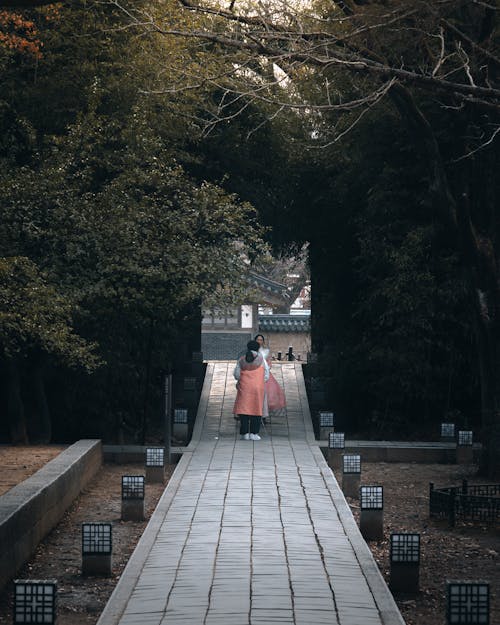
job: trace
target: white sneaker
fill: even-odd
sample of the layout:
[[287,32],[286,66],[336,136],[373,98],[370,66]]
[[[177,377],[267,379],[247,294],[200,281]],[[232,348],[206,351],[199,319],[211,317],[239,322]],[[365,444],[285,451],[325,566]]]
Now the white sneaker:
[[256,441],[261,440],[261,437],[257,434],[250,434],[250,439]]
[[251,436],[249,433],[245,434],[240,436],[241,440],[250,440]]

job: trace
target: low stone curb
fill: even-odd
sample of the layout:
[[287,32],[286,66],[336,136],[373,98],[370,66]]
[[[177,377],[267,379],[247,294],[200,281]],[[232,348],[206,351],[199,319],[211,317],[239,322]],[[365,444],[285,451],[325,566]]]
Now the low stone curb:
[[102,465],[102,448],[100,440],[80,440],[62,452],[33,475],[17,485],[0,497],[0,589],[8,582],[31,556],[42,539],[55,527],[74,500],[97,473]]
[[207,369],[192,437],[189,445],[183,448],[183,453],[152,516],[122,574],[119,581],[98,620],[97,625],[114,625],[118,623],[126,607],[128,601],[137,583],[141,571],[155,542],[159,530],[175,496],[184,475],[192,459],[192,454],[200,438],[213,375],[213,368],[208,365]]
[[307,440],[323,476],[326,485],[337,510],[341,523],[352,547],[379,611],[382,622],[386,625],[406,625],[402,617],[395,601],[377,565],[369,548],[361,534],[352,514],[351,510],[332,471],[328,466],[315,438],[307,397],[305,384],[301,368],[300,375],[297,371],[297,380],[299,388],[299,395],[302,407]]

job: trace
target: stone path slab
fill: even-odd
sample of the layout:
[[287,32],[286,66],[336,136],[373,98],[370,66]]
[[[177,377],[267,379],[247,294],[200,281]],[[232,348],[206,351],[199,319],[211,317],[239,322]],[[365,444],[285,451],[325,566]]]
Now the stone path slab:
[[354,521],[348,506],[314,438],[311,425],[301,366],[295,363],[273,365],[273,373],[286,390],[287,414],[272,418],[262,433],[262,441],[240,441],[232,413],[236,390],[232,374],[234,363],[209,362],[192,442],[183,456],[148,526],[97,625],[328,625],[404,625],[402,618]]

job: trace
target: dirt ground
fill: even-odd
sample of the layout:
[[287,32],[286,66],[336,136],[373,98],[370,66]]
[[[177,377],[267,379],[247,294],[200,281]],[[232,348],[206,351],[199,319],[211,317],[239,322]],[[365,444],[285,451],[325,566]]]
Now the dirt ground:
[[[490,621],[492,625],[500,623],[500,528],[470,523],[457,523],[456,528],[449,528],[447,521],[429,519],[428,502],[429,482],[434,482],[434,487],[460,485],[463,478],[467,478],[470,484],[488,483],[483,479],[475,477],[475,467],[471,466],[427,464],[365,463],[362,468],[361,485],[384,485],[384,541],[368,543],[387,584],[390,578],[389,548],[391,532],[418,532],[421,537],[420,592],[411,595],[397,594],[395,598],[407,625],[446,625],[446,580],[483,580],[490,583]],[[359,524],[359,501],[348,499],[355,517]],[[337,479],[341,485],[341,476],[336,472]]]
[[0,446],[0,496],[9,490],[18,483],[26,479],[55,457],[67,447],[64,446],[40,446],[42,447],[26,446],[13,447],[7,446]]
[[[22,579],[49,579],[54,578],[58,580],[58,625],[92,625],[96,623],[147,523],[143,522],[121,522],[121,476],[125,474],[134,475],[144,474],[144,466],[140,464],[114,465],[105,465],[100,472],[76,500],[58,525],[39,546],[32,560],[19,571],[16,577]],[[81,572],[81,523],[93,521],[111,522],[113,537],[113,575],[109,577],[82,577]],[[12,624],[12,588],[8,586],[0,595],[0,624]],[[145,494],[146,520],[150,517],[165,487],[160,484],[147,484]],[[170,465],[166,471],[167,480],[175,467]],[[0,473],[4,469],[0,463]]]
[[[463,477],[469,478],[471,483],[484,481],[473,478],[475,468],[452,465],[440,465],[365,463],[363,467],[362,484],[382,484],[384,488],[384,541],[370,543],[373,554],[385,578],[389,582],[389,536],[392,531],[415,531],[421,534],[420,592],[414,595],[400,595],[395,598],[408,625],[445,625],[445,583],[447,579],[485,580],[490,582],[491,604],[491,625],[500,623],[500,529],[477,525],[459,525],[451,530],[445,522],[430,520],[428,514],[428,485],[431,480],[437,486],[458,485]],[[18,574],[18,578],[58,578],[58,625],[91,625],[95,624],[146,524],[120,521],[120,487],[122,474],[143,474],[143,465],[105,465],[99,474],[75,502],[58,526],[39,547],[34,557]],[[81,531],[80,524],[85,521],[110,521],[113,525],[113,577],[82,577],[80,573],[81,559],[80,553]],[[0,624],[12,622],[12,589],[7,587],[0,595]],[[163,490],[162,485],[146,485],[146,517],[150,516]],[[20,465],[30,465],[17,448],[16,457]],[[359,514],[358,501],[349,500],[356,519]],[[4,473],[2,460],[6,456],[0,456],[0,474]],[[167,476],[171,474],[174,467],[168,467]],[[29,457],[35,457],[31,450]]]

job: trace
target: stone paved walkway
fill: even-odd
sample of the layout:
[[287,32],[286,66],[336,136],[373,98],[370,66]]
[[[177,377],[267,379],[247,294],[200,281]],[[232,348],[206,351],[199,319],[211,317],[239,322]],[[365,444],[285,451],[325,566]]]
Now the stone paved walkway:
[[258,625],[286,624],[295,625],[404,625],[403,620],[355,524],[346,502],[313,437],[301,367],[293,362],[273,366],[273,373],[285,389],[288,404],[287,415],[273,420],[262,433],[262,441],[240,441],[231,412],[235,396],[235,383],[232,377],[233,363],[210,362],[208,368],[193,440],[180,462],[98,625]]

